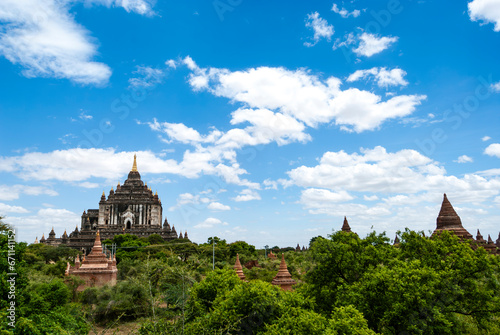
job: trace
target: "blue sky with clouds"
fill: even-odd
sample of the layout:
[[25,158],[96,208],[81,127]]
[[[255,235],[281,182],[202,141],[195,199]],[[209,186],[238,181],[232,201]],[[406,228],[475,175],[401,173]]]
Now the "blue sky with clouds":
[[361,236],[373,230],[390,235],[405,228],[433,231],[443,192],[447,194],[467,229],[475,235],[476,229],[497,239],[500,219],[500,69],[498,62],[500,39],[500,0],[448,1],[261,1],[227,0],[181,2],[142,0],[8,0],[0,2],[0,213],[18,229],[18,239],[31,242],[54,227],[57,235],[74,230],[84,209],[96,208],[101,195],[125,180],[136,152],[141,176],[161,197],[165,215],[178,231],[187,230],[192,241],[203,242],[214,234],[230,241],[245,240],[259,247],[266,245],[290,246],[307,244],[312,237],[340,229],[344,215]]

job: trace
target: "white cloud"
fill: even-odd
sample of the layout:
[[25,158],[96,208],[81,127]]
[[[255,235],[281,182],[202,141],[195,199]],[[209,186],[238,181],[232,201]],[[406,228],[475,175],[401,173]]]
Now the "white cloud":
[[107,65],[92,60],[97,54],[97,48],[88,31],[83,27],[74,21],[74,17],[69,12],[69,2],[52,0],[2,0],[0,4],[0,22],[3,22],[2,34],[0,38],[0,52],[12,63],[21,65],[24,69],[23,74],[28,77],[46,77],[65,78],[77,83],[102,85],[106,83],[111,75],[111,71]]
[[370,196],[364,195],[364,200],[369,201],[375,201],[379,199],[377,195],[374,195]]
[[500,180],[494,179],[487,179],[477,174],[467,174],[461,178],[446,174],[446,170],[436,162],[414,150],[405,149],[394,153],[387,152],[385,148],[378,146],[373,149],[361,149],[360,154],[356,153],[349,154],[343,151],[335,152],[326,152],[320,160],[318,165],[313,167],[302,166],[288,172],[292,184],[307,188],[322,188],[331,190],[337,193],[342,191],[349,192],[363,192],[370,196],[374,194],[411,194],[424,193],[438,195],[446,192],[457,194],[456,198],[460,201],[480,202],[500,193]]
[[492,138],[489,136],[485,136],[480,139],[484,142],[487,141],[488,141]]
[[361,13],[361,11],[359,10],[354,10],[350,12],[346,9],[343,6],[340,10],[338,6],[338,5],[334,3],[332,8],[331,10],[336,13],[340,15],[344,18],[348,18],[349,16],[353,16],[354,18],[358,17]]
[[304,45],[309,46],[313,46],[318,43],[321,38],[325,38],[330,42],[331,37],[334,33],[334,27],[328,24],[326,20],[320,17],[318,11],[307,15],[306,23],[306,27],[312,28],[314,32],[313,43],[305,42]]
[[79,113],[79,118],[84,121],[91,120],[93,119],[93,116],[88,114],[86,114],[84,110],[81,110],[80,115]]
[[472,21],[483,21],[483,24],[492,23],[494,24],[494,31],[499,32],[500,30],[500,0],[475,0],[468,3],[468,9],[469,15]]
[[263,185],[265,186],[265,189],[270,189],[277,190],[278,188],[278,183],[279,182],[275,181],[269,179],[267,179],[263,181]]
[[459,156],[457,160],[453,162],[462,163],[472,163],[473,161],[474,160],[470,157],[466,155],[461,155],[463,156]]
[[[233,124],[242,119],[255,125],[245,132],[234,130],[240,141],[249,143],[248,133],[253,131],[255,136],[267,122],[274,120],[271,136],[265,137],[266,141],[275,140],[282,143],[293,141],[309,141],[308,135],[304,134],[302,124],[315,128],[318,124],[334,122],[346,130],[359,132],[377,129],[385,120],[410,115],[426,96],[419,95],[406,95],[396,96],[384,101],[380,95],[354,88],[341,89],[342,81],[334,76],[323,80],[304,69],[292,71],[282,68],[259,67],[241,71],[231,72],[225,69],[207,68],[200,68],[190,59],[185,61],[193,72],[188,78],[193,90],[206,90],[217,96],[222,96],[246,106],[233,114]],[[296,119],[297,123],[288,117]]]
[[23,194],[35,196],[42,195],[56,196],[59,194],[54,190],[49,188],[38,186],[14,185],[10,186],[6,185],[0,185],[0,200],[8,201],[15,200],[19,198],[21,194]]
[[161,69],[144,66],[137,66],[135,71],[133,73],[138,75],[138,77],[130,78],[129,81],[130,87],[143,87],[147,88],[155,86],[161,83],[165,76],[165,72]]
[[238,196],[236,196],[233,200],[238,202],[242,202],[256,200],[261,200],[261,198],[259,194],[255,191],[250,189],[244,189],[246,190],[242,190]]
[[359,38],[360,42],[359,46],[352,50],[359,56],[363,56],[370,57],[383,51],[388,48],[394,43],[398,40],[398,37],[377,37],[376,35],[367,33],[363,33]]
[[341,47],[346,47],[346,48],[351,45],[356,43],[356,38],[353,32],[346,34],[343,39],[339,38],[336,39],[334,44],[332,47],[333,50],[335,50]]
[[500,82],[496,82],[498,83],[491,84],[491,89],[495,92],[500,92]]
[[30,212],[26,209],[22,207],[18,206],[13,206],[2,203],[0,203],[0,212],[2,216],[6,213],[27,213]]
[[208,209],[216,211],[226,211],[231,210],[231,207],[227,205],[225,205],[219,202],[211,202],[207,207]]
[[323,189],[311,188],[302,191],[301,198],[300,202],[309,204],[311,206],[316,207],[320,205],[318,204],[325,203],[336,203],[349,201],[355,198],[349,194],[345,191],[333,192],[329,190]]
[[133,155],[137,153],[139,171],[143,173],[162,174],[168,173],[189,178],[197,178],[202,174],[219,176],[229,183],[258,189],[259,184],[251,182],[245,179],[240,179],[240,175],[248,173],[235,162],[228,165],[221,163],[220,152],[211,152],[204,150],[197,152],[186,151],[180,163],[172,159],[163,159],[151,151],[128,152],[117,152],[113,149],[90,149],[76,148],[64,150],[58,150],[46,153],[36,152],[26,153],[20,156],[6,157],[0,157],[0,171],[12,173],[25,180],[56,180],[69,182],[84,181],[93,177],[114,180],[122,179],[130,171]]
[[97,4],[103,5],[107,7],[121,7],[128,12],[133,12],[142,15],[151,16],[155,14],[152,8],[157,0],[83,0],[86,5],[90,5]]
[[176,69],[177,65],[177,62],[175,60],[171,59],[169,60],[168,60],[164,63],[169,67],[175,69]]
[[490,156],[494,156],[500,158],[500,143],[492,143],[494,144],[490,144],[485,150],[484,153]]
[[212,228],[217,225],[228,225],[228,223],[227,222],[223,222],[219,219],[211,217],[208,218],[202,222],[194,226],[194,228]]
[[80,216],[66,209],[45,208],[39,210],[35,215],[25,216],[10,216],[6,217],[5,222],[14,225],[17,231],[18,239],[30,242],[34,241],[37,236],[39,240],[44,232],[46,239],[53,226],[57,237],[61,236],[66,228],[68,235],[75,227],[80,225]]
[[91,189],[100,187],[98,183],[86,182],[82,182],[84,183],[79,183],[78,186]]
[[388,71],[385,67],[379,68],[375,67],[367,70],[357,70],[347,78],[347,81],[350,82],[356,81],[361,79],[365,79],[370,76],[373,76],[376,81],[378,86],[387,88],[390,86],[405,86],[409,84],[403,77],[407,74],[404,70],[397,68]]

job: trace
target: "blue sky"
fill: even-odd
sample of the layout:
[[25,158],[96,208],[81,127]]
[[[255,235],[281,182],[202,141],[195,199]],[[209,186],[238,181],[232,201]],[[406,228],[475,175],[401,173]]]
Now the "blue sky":
[[159,194],[167,220],[200,244],[215,234],[230,241],[244,240],[259,247],[266,245],[292,246],[308,244],[310,238],[339,230],[346,215],[353,230],[363,236],[374,229],[391,237],[405,227],[427,231],[434,229],[443,193],[447,194],[469,232],[498,237],[500,217],[500,69],[498,62],[500,35],[500,0],[449,1],[255,1],[233,0],[199,1],[103,0],[7,0],[0,3],[0,178],[0,213],[18,229],[18,240],[31,242],[54,227],[57,235],[74,230],[84,209],[97,208],[100,195],[125,180],[135,153],[143,180]]

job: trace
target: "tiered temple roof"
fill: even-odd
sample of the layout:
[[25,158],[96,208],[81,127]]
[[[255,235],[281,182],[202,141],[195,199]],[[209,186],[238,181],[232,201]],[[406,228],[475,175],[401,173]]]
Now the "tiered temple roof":
[[236,260],[234,268],[236,271],[236,273],[240,279],[245,281],[246,279],[246,278],[243,272],[242,266],[239,259],[239,254],[237,254],[236,259]]
[[442,204],[441,209],[437,218],[437,226],[433,233],[433,235],[439,234],[443,231],[451,231],[456,235],[463,239],[473,239],[472,235],[462,226],[462,223],[460,218],[449,201],[445,193]]
[[346,216],[344,216],[344,219],[343,224],[341,230],[344,232],[352,232],[350,227],[346,218]]
[[80,265],[79,255],[75,261],[75,266],[71,267],[69,263],[67,263],[66,276],[73,275],[78,276],[85,280],[85,284],[78,287],[79,292],[80,291],[87,287],[100,286],[105,284],[114,285],[116,284],[117,275],[116,258],[110,255],[108,259],[104,253],[101,243],[99,231],[98,230],[92,250],[85,258],[85,255]]
[[284,258],[284,254],[282,252],[282,257],[278,273],[272,281],[273,286],[274,285],[279,285],[283,291],[291,291],[292,289],[292,285],[296,284],[296,282],[292,277],[287,268],[287,266]]

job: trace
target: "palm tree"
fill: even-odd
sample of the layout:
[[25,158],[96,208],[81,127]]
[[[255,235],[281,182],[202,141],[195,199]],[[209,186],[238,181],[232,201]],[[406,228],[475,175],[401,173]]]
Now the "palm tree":
[[12,229],[12,227],[8,224],[4,222],[3,221],[4,217],[2,216],[0,216],[0,232],[6,232]]

